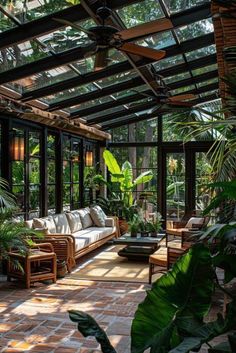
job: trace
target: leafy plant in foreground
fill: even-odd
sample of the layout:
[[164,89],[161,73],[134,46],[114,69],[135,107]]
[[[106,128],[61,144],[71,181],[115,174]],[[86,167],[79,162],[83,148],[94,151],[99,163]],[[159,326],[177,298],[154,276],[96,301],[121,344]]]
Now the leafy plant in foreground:
[[[207,343],[212,352],[216,352],[211,346],[209,342],[215,337],[234,329],[236,325],[236,298],[231,296],[231,302],[227,305],[225,318],[219,313],[216,320],[211,322],[206,323],[204,320],[210,309],[215,286],[216,285],[224,291],[215,280],[216,276],[214,269],[214,265],[217,255],[213,258],[208,247],[202,244],[196,244],[183,256],[178,260],[170,271],[159,279],[154,283],[152,289],[147,292],[146,299],[139,306],[137,310],[133,321],[131,333],[131,353],[142,353],[150,347],[150,353],[187,353],[193,350],[199,351],[203,343]],[[79,331],[85,336],[94,336],[100,344],[103,353],[115,353],[114,349],[111,345],[105,333],[91,317],[87,314],[75,311],[70,311],[70,317],[72,321],[77,322]]]

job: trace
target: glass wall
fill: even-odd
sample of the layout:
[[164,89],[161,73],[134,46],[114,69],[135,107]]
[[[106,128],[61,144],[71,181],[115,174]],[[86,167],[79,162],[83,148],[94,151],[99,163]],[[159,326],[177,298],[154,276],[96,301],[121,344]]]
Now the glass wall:
[[41,202],[41,132],[25,128],[15,127],[12,131],[11,141],[12,145],[11,153],[12,183],[12,191],[15,195],[19,209],[18,214],[23,217],[27,216],[29,219],[40,216]]
[[47,158],[48,158],[47,162],[48,166],[47,171],[47,203],[48,213],[53,215],[56,211],[56,136],[53,134],[49,133],[47,137]]
[[67,210],[79,208],[80,197],[79,182],[79,168],[81,159],[80,152],[80,140],[69,136],[64,136],[63,143],[63,210]]

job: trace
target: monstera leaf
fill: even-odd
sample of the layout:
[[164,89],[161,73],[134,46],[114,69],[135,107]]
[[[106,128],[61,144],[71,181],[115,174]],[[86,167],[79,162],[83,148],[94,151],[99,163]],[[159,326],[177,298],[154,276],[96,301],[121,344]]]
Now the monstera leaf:
[[[178,352],[186,352],[201,344],[201,337],[197,334],[186,342],[184,332],[189,339],[189,332],[199,329],[203,324],[203,319],[209,309],[214,286],[213,280],[214,274],[212,263],[212,259],[208,248],[201,244],[195,244],[189,251],[189,252],[180,258],[173,267],[172,270],[155,282],[151,290],[147,292],[147,296],[144,302],[140,304],[137,311],[132,325],[131,336],[132,340],[131,347],[131,353],[143,353],[147,348],[151,348],[150,353],[166,353],[181,344],[185,346],[184,350]],[[186,344],[189,347],[186,351]],[[161,345],[164,340],[165,345]]]

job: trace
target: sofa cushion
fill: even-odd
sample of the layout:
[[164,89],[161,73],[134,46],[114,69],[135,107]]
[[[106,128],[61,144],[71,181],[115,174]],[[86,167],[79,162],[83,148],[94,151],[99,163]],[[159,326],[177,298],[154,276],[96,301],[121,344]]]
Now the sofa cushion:
[[41,229],[41,230],[45,229],[46,230],[47,228],[48,233],[55,233],[56,231],[56,227],[53,219],[52,216],[47,216],[49,217],[37,218],[33,218],[32,227],[32,228],[37,229]]
[[102,228],[96,227],[91,227],[88,229],[84,229],[80,231],[76,232],[72,234],[75,239],[75,251],[78,251],[91,244],[108,236],[115,232],[115,228],[109,227],[100,227]]
[[97,205],[95,206],[90,207],[90,214],[92,219],[94,223],[97,227],[105,227],[105,223],[106,215],[100,206]]
[[67,234],[71,234],[71,230],[65,213],[61,213],[63,214],[57,214],[53,215],[53,218],[55,223],[56,229],[56,233]]
[[87,208],[85,208],[78,210],[78,214],[79,213],[83,228],[84,229],[89,228],[87,227],[91,227],[93,226],[93,222],[91,217],[90,214],[90,210],[87,206]]
[[204,222],[204,218],[202,217],[192,217],[192,219],[191,217],[185,226],[185,228],[192,228],[194,224],[195,225],[198,225],[200,227],[202,226]]
[[54,220],[52,216],[49,216],[41,218],[44,220],[45,224],[45,228],[48,228],[48,232],[51,234],[56,233],[56,226]]
[[82,225],[80,217],[78,210],[73,210],[75,211],[67,212],[66,215],[71,231],[71,233],[73,233],[82,229]]

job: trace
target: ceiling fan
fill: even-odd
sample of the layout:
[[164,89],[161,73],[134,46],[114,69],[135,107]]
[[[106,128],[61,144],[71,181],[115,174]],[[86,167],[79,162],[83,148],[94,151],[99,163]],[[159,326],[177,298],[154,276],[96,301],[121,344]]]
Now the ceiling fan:
[[120,51],[128,54],[132,54],[148,58],[157,61],[161,59],[165,56],[165,51],[141,46],[130,42],[143,36],[167,30],[174,27],[169,19],[161,19],[157,22],[153,21],[146,23],[127,29],[121,31],[116,27],[105,24],[107,19],[112,15],[112,10],[106,6],[106,1],[104,1],[103,6],[98,8],[96,12],[96,16],[101,21],[101,25],[96,26],[86,29],[72,22],[62,19],[53,18],[54,20],[76,29],[86,34],[93,43],[95,45],[89,47],[89,51],[86,55],[95,55],[95,60],[94,69],[97,71],[107,67],[109,59],[109,49],[115,48]]
[[170,88],[165,84],[164,79],[163,77],[156,72],[153,66],[151,68],[155,79],[158,85],[158,88],[155,95],[144,93],[146,92],[141,92],[134,90],[135,92],[144,97],[150,98],[151,100],[155,102],[156,101],[158,105],[151,110],[150,114],[154,112],[164,105],[168,107],[172,106],[176,108],[190,108],[195,104],[192,102],[187,100],[191,100],[197,97],[193,94],[181,94],[173,96],[170,95]]

